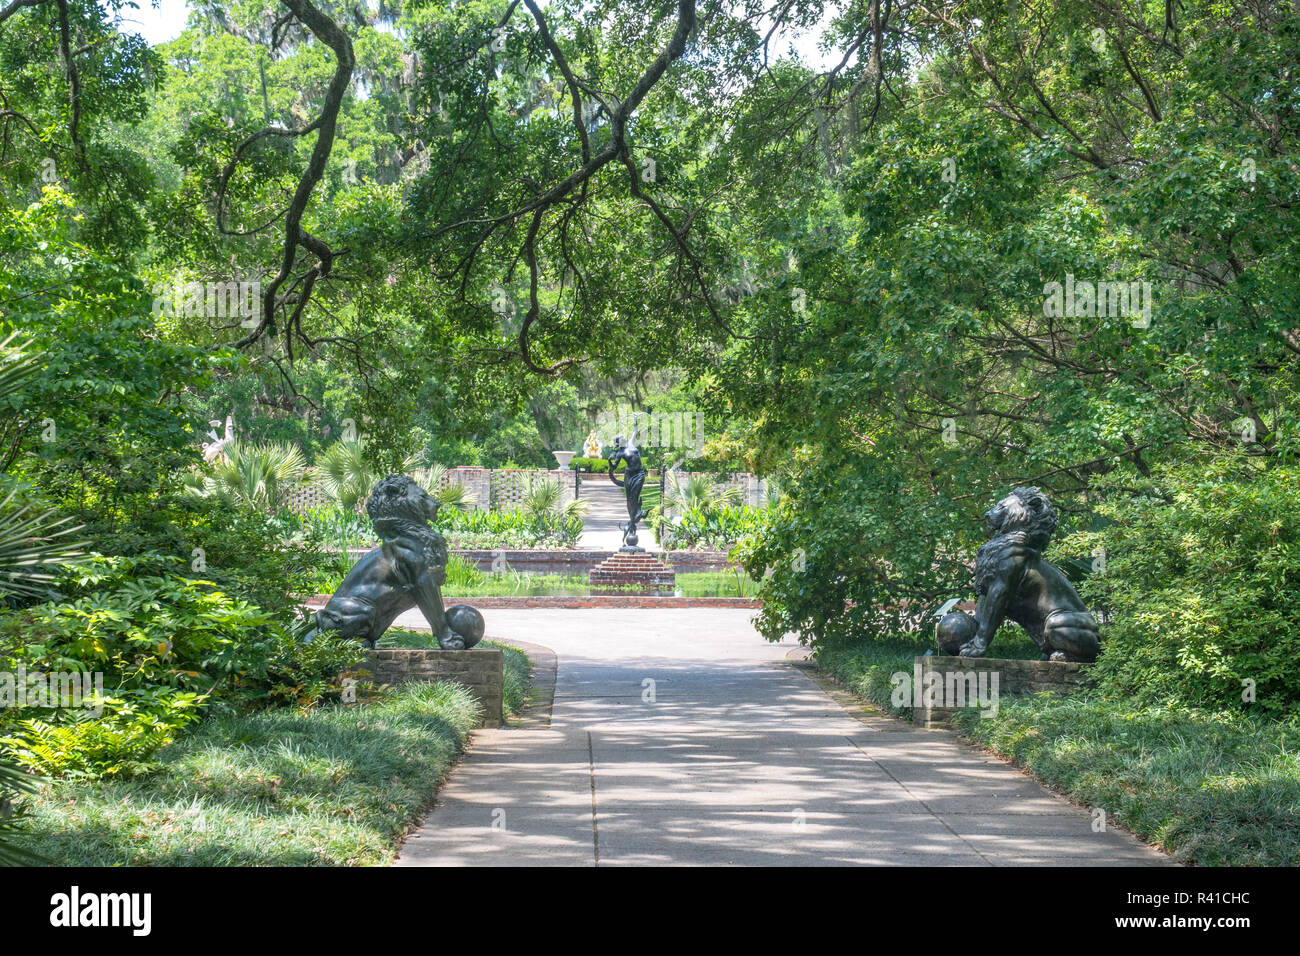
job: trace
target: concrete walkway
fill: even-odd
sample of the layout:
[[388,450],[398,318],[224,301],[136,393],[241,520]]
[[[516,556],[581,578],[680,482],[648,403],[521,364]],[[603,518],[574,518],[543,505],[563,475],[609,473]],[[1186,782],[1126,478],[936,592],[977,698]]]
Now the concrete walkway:
[[559,657],[553,711],[517,728],[476,732],[468,754],[443,788],[434,811],[403,848],[397,865],[570,865],[645,864],[784,865],[905,864],[974,865],[1162,865],[1170,860],[1119,831],[1093,833],[1090,812],[1053,795],[1017,771],[941,731],[922,731],[890,718],[851,713],[785,658],[795,645],[763,642],[749,623],[752,610],[495,610],[488,614],[488,635],[545,645]]
[[[617,550],[624,544],[619,524],[628,521],[626,501],[623,490],[610,482],[606,473],[583,474],[580,489],[580,497],[589,503],[590,509],[584,521],[584,527],[577,546],[582,549],[613,551]],[[653,534],[644,521],[638,524],[638,545],[647,550],[658,550]]]

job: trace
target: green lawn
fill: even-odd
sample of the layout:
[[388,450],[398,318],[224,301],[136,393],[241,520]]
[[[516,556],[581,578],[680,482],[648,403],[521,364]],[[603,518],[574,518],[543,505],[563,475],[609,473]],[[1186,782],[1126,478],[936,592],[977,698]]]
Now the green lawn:
[[383,865],[393,859],[399,840],[428,807],[477,720],[478,706],[463,688],[449,683],[404,685],[380,703],[328,706],[305,714],[282,709],[205,720],[158,755],[164,769],[135,779],[56,780],[30,800],[34,812],[19,842],[58,865]]
[[996,752],[1013,759],[1037,777],[1086,804],[1104,809],[1111,818],[1184,862],[1202,865],[1300,866],[1300,723],[1256,719],[1184,709],[1138,708],[1122,701],[1107,701],[1094,694],[1062,698],[1049,695],[1003,702],[995,718],[982,720],[974,713],[959,716],[962,732]]
[[[1043,782],[1088,805],[1106,810],[1108,818],[1174,854],[1179,861],[1201,865],[1299,865],[1300,857],[1300,724],[1183,709],[1141,708],[1090,691],[1068,697],[1052,695],[1003,699],[995,716],[984,719],[973,709],[957,716],[959,732],[1019,764]],[[897,716],[910,719],[910,710],[890,706],[891,673],[911,670],[912,658],[932,646],[929,642],[896,638],[821,649],[816,658],[818,665],[859,696]],[[1000,636],[995,651],[1001,657],[1036,657],[1036,651],[1023,634],[1008,642]]]

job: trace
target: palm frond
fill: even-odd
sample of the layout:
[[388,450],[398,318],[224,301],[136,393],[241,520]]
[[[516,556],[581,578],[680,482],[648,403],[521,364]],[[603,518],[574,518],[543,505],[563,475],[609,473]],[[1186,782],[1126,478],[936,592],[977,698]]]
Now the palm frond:
[[536,516],[542,516],[556,512],[563,507],[563,498],[564,492],[558,481],[549,478],[534,483],[523,497],[522,503],[524,510]]
[[18,332],[13,332],[0,343],[0,398],[16,393],[20,386],[39,370],[40,354],[29,351],[32,344],[30,339],[19,341]]
[[413,480],[438,501],[445,508],[452,508],[464,511],[474,502],[474,496],[461,482],[448,482],[446,478],[448,469],[444,465],[434,464],[428,468],[416,469],[410,473]]
[[684,514],[694,509],[707,510],[721,506],[733,506],[740,502],[740,488],[733,486],[720,487],[707,475],[683,475],[673,472],[667,487],[665,506],[665,513]]
[[367,496],[379,477],[377,473],[364,457],[364,444],[359,441],[338,440],[331,445],[316,459],[315,471],[320,484],[329,496],[339,503],[346,511],[354,510],[359,500]]
[[224,495],[239,504],[261,511],[270,511],[278,507],[282,488],[301,480],[306,471],[306,463],[300,448],[285,442],[248,446],[232,440],[223,447],[221,456],[213,462],[211,474],[205,483],[208,492]]
[[36,792],[40,784],[47,782],[45,778],[26,773],[9,763],[0,759],[0,866],[18,866],[39,865],[47,862],[44,858],[34,852],[14,846],[10,840],[13,835],[21,831],[25,814],[21,807],[15,807],[13,798],[19,794]]
[[49,569],[55,566],[73,563],[80,556],[82,543],[69,540],[67,536],[76,532],[80,527],[65,527],[71,519],[58,517],[55,510],[38,511],[15,502],[16,491],[10,493],[0,504],[0,597],[11,596],[26,598],[39,597],[54,578]]

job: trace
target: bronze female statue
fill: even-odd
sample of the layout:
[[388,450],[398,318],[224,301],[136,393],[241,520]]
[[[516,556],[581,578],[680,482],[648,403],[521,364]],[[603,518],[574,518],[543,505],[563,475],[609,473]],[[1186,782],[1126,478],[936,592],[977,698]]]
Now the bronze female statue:
[[[624,488],[625,492],[629,521],[619,525],[624,534],[624,550],[643,550],[637,547],[638,538],[636,530],[637,522],[646,518],[646,513],[641,507],[641,492],[646,476],[646,470],[643,466],[634,430],[630,441],[625,441],[623,436],[616,436],[615,441],[615,449],[609,458],[609,477],[614,484]],[[615,469],[619,460],[626,461],[624,480],[620,482],[615,475]]]

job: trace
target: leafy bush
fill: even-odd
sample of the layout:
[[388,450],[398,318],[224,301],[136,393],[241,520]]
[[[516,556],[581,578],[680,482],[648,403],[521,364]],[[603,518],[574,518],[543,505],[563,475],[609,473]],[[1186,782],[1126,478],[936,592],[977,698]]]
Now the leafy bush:
[[[301,638],[303,627],[296,632],[276,631],[270,638],[265,667],[255,675],[244,675],[239,682],[241,699],[253,701],[264,700],[268,703],[294,706],[301,710],[308,710],[321,704],[339,700],[343,695],[343,674],[363,663],[366,654],[358,641],[324,638],[305,643]],[[365,692],[370,686],[368,682],[359,681],[355,688]]]
[[65,574],[73,594],[62,600],[0,616],[0,666],[12,672],[21,664],[31,673],[76,670],[102,673],[106,699],[102,717],[31,708],[6,712],[7,748],[22,765],[50,774],[138,772],[149,767],[148,758],[196,716],[197,708],[242,709],[268,704],[289,704],[304,708],[341,695],[340,673],[360,662],[363,656],[356,642],[320,641],[307,644],[279,617],[219,589],[213,582],[186,578],[162,569],[176,561],[155,554],[132,559],[94,556],[83,566]]
[[241,673],[253,664],[255,636],[269,634],[282,626],[261,608],[223,592],[214,583],[157,571],[176,560],[150,554],[139,559],[94,557],[85,567],[74,571],[81,593],[61,602],[41,605],[0,617],[0,647],[32,669],[56,670],[70,662],[104,674],[107,687],[132,690],[160,686],[206,694],[218,679]]
[[444,532],[452,546],[466,548],[498,548],[551,546],[565,548],[575,547],[582,532],[584,518],[564,506],[530,509],[520,509],[512,511],[454,510],[440,511],[437,522],[440,531]]
[[94,776],[129,775],[154,771],[159,765],[151,759],[156,752],[173,741],[179,729],[197,717],[192,711],[196,696],[177,694],[165,707],[142,709],[115,700],[108,703],[116,709],[97,717],[79,713],[72,722],[57,723],[35,718],[17,721],[9,736],[0,740],[17,764],[32,772],[54,776]]
[[[570,462],[570,469],[598,473],[608,473],[608,459],[599,457],[580,457],[573,458]],[[626,469],[626,461],[620,461],[616,467],[616,472],[620,472]]]
[[[1108,693],[1146,702],[1169,702],[1294,714],[1300,701],[1300,502],[1300,476],[1291,468],[1262,469],[1249,462],[1228,462],[1162,470],[1149,480],[1119,473],[1098,482],[1108,497],[1098,510],[1110,522],[1098,531],[1080,532],[1061,542],[1057,550],[1074,554],[1105,554],[1104,573],[1090,574],[1079,589],[1087,603],[1106,612],[1101,657],[1094,671]],[[1253,682],[1256,702],[1242,701],[1247,682]]]
[[932,612],[950,598],[966,596],[972,589],[970,561],[981,541],[979,511],[993,502],[972,497],[960,502],[941,494],[911,490],[896,470],[899,458],[872,454],[833,457],[796,451],[794,472],[784,484],[782,497],[764,513],[756,533],[744,539],[733,553],[752,576],[764,578],[760,596],[764,603],[755,624],[765,638],[776,641],[794,631],[813,644],[876,637],[917,630]]
[[707,548],[717,550],[725,550],[758,531],[763,523],[764,510],[750,506],[700,505],[689,506],[681,515],[667,517],[661,513],[653,517],[652,524],[657,539],[663,548],[672,549]]

